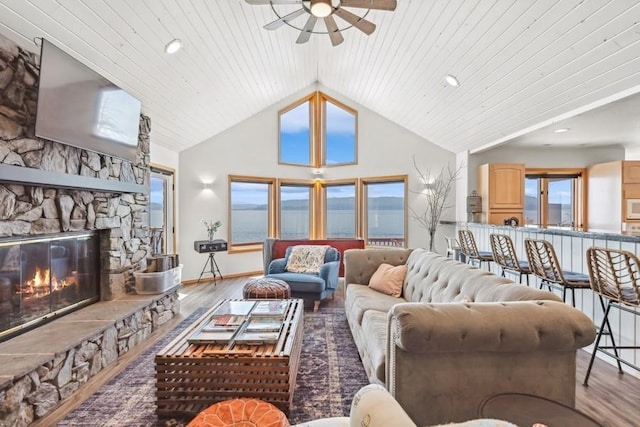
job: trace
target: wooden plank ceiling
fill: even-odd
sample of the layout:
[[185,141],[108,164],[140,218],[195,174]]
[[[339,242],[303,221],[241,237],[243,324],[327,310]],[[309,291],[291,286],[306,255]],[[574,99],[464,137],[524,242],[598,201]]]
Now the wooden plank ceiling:
[[[31,51],[39,50],[32,40],[43,36],[142,100],[144,110],[153,120],[152,142],[177,151],[193,146],[242,121],[278,101],[317,82],[361,104],[421,136],[455,153],[496,143],[529,128],[608,98],[640,91],[640,0],[399,0],[396,12],[370,11],[366,18],[378,26],[370,37],[353,28],[343,31],[345,42],[333,48],[326,34],[312,36],[308,44],[296,45],[297,31],[287,26],[269,32],[261,27],[276,18],[270,6],[252,6],[241,0],[0,0],[0,32]],[[163,52],[164,45],[175,37],[184,41],[184,49],[171,56]],[[448,87],[442,78],[449,72],[462,82],[459,88]],[[277,11],[285,14],[299,6],[276,6]],[[309,15],[303,15],[292,23],[302,26]],[[345,22],[335,18],[341,28]]]

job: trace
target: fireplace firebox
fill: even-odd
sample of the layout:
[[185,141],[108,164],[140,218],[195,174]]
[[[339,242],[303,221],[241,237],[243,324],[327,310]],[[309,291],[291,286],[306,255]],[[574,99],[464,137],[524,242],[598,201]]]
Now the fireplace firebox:
[[100,278],[99,237],[97,233],[85,233],[60,236],[31,238],[0,241],[0,341],[7,339],[59,316],[99,300]]

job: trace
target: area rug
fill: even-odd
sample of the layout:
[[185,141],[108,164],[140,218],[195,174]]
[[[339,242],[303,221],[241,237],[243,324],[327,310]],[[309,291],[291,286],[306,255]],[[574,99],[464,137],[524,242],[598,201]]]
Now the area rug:
[[[298,373],[292,408],[289,415],[290,422],[294,424],[318,418],[348,415],[352,397],[358,389],[369,383],[346,320],[343,308],[326,307],[317,313],[305,312],[303,345],[300,369]],[[159,419],[155,413],[155,384],[154,355],[207,309],[199,309],[191,315],[134,361],[124,370],[63,419],[58,426],[108,426],[112,427],[155,426],[184,426],[189,420],[173,419]]]

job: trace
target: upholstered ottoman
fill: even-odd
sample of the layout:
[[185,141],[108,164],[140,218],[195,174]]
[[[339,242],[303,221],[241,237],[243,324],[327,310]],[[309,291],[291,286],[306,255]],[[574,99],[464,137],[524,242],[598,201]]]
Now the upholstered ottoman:
[[290,424],[285,414],[272,404],[257,399],[245,398],[239,398],[216,403],[199,413],[186,427],[225,427],[229,426],[238,427],[289,427]]
[[285,281],[277,279],[262,277],[264,278],[254,278],[249,280],[243,287],[243,298],[248,299],[289,299],[291,295],[291,291],[289,286]]

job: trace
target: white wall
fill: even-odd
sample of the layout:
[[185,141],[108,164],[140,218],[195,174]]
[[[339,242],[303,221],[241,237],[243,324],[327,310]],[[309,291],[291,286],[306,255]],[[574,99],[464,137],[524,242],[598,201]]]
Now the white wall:
[[[409,174],[409,205],[419,211],[423,205],[417,192],[422,188],[412,164],[413,153],[421,168],[439,172],[441,167],[448,164],[455,167],[455,154],[439,147],[352,101],[324,87],[314,85],[277,103],[243,122],[214,137],[180,153],[179,165],[181,174],[178,185],[180,193],[179,252],[183,265],[183,280],[197,279],[207,258],[206,254],[197,254],[193,249],[193,241],[207,238],[201,219],[220,219],[223,224],[216,237],[228,239],[228,174],[299,179],[312,179],[311,168],[278,165],[278,110],[318,89],[358,111],[358,165],[326,168],[324,176],[325,180]],[[220,252],[215,256],[223,275],[262,270],[262,252],[231,254]],[[427,233],[409,217],[408,224],[409,247],[428,246]],[[444,252],[445,244],[442,230],[438,235],[437,248]],[[203,181],[213,181],[212,190],[203,190]],[[443,217],[454,218],[453,209]]]

